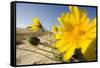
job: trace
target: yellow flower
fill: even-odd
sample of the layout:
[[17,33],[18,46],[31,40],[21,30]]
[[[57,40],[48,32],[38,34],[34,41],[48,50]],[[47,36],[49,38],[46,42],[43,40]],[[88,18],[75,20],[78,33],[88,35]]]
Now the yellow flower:
[[59,26],[55,25],[53,25],[52,30],[53,34],[54,32],[54,37],[55,39],[59,39],[58,33],[61,28]]
[[41,23],[38,18],[34,18],[33,21],[33,23],[31,27],[30,25],[30,29],[34,30],[32,31],[37,31],[41,29],[42,29],[42,27]]
[[52,28],[52,32],[57,33],[58,33],[58,26],[54,24],[54,26]]
[[[81,48],[81,51],[85,58],[87,59],[88,56],[86,55],[86,51],[89,51],[87,50],[91,43],[96,37],[96,18],[95,18],[91,21],[88,16],[85,10],[84,12],[81,8],[80,10],[77,6],[71,6],[69,7],[70,11],[71,12],[63,13],[60,18],[58,18],[59,23],[60,21],[61,26],[58,27],[61,29],[58,29],[58,33],[54,34],[56,33],[53,34],[57,35],[59,40],[55,43],[54,47],[58,49],[58,51],[64,54],[63,60],[66,61],[68,61],[72,56],[77,48]],[[95,53],[92,54],[96,55]]]

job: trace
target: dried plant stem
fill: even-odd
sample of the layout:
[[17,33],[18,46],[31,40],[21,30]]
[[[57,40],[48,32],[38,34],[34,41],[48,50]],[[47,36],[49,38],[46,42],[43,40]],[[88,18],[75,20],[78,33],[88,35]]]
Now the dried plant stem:
[[42,29],[45,31],[48,31],[49,32],[47,29],[43,27]]
[[41,42],[40,43],[40,44],[50,48],[54,49],[56,48],[52,48],[54,47],[48,45]]
[[53,53],[56,55],[60,55],[59,54],[46,50],[35,46],[34,47],[38,49],[46,52]]
[[79,61],[75,59],[72,57],[72,58],[75,62],[79,62]]
[[42,55],[52,60],[56,61],[58,61],[54,59],[49,57],[49,56],[43,54],[38,52],[26,49],[20,48],[17,47],[17,49],[23,50],[35,53]]
[[[54,54],[54,50],[52,46],[51,48],[53,53],[54,58],[57,60],[57,57],[55,53]],[[49,35],[50,37],[50,45],[52,45],[52,41],[51,40],[52,39],[51,36],[52,38],[51,33]],[[51,32],[51,28],[50,26],[50,33]]]

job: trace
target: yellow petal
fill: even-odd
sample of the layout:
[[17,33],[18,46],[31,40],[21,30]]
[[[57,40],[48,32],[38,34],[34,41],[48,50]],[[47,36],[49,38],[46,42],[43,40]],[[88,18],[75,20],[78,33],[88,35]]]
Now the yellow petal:
[[65,27],[66,26],[68,25],[70,20],[69,17],[69,13],[65,13],[67,14],[62,14],[64,15],[59,18],[57,18],[61,25]]
[[73,46],[72,44],[74,43],[68,42],[70,43],[66,43],[59,47],[58,50],[62,53],[66,51]]
[[42,29],[42,27],[41,23],[38,18],[33,18],[33,23],[30,28],[31,29],[34,31],[38,31],[38,30]]
[[86,31],[86,36],[91,38],[95,38],[96,36],[96,19],[95,17],[89,25],[89,28],[87,32]]
[[54,39],[60,39],[62,37],[61,34],[55,34],[54,37]]
[[90,32],[96,32],[96,18],[94,18],[90,23],[89,28],[91,28],[87,31]]
[[66,24],[67,23],[63,22],[62,18],[57,18],[61,25],[62,26],[64,27]]
[[67,31],[71,31],[71,30],[73,27],[70,22],[69,24],[68,22],[69,21],[65,22],[66,21],[60,18],[58,18],[58,20],[62,26],[62,28],[66,30]]
[[62,32],[63,29],[59,26],[55,25],[52,27],[52,31],[53,33],[57,33]]
[[52,28],[52,32],[57,33],[58,31],[58,29],[55,24]]
[[64,55],[64,61],[68,61],[72,56],[74,53],[76,48],[76,44],[73,44],[72,47],[71,46],[67,52],[66,50],[66,53]]
[[34,25],[40,25],[40,22],[38,18],[34,18],[33,21]]
[[80,18],[79,10],[77,6],[69,6],[69,8],[75,19],[77,25],[78,23],[79,25],[79,19],[80,21],[79,17]]
[[70,43],[69,42],[68,40],[64,41],[66,40],[60,40],[56,42],[54,46],[54,47],[58,48],[64,44],[66,43]]
[[74,18],[73,14],[70,13],[69,16],[69,21],[72,26],[75,26],[76,24],[75,18]]
[[96,32],[88,32],[88,34],[87,32],[85,36],[87,37],[88,40],[88,38],[92,39],[96,38]]
[[88,24],[90,20],[90,18],[89,18],[85,9],[80,9],[79,12],[80,10],[80,15],[81,19],[80,17],[80,23],[83,24]]
[[40,30],[39,29],[38,27],[32,27],[31,30],[36,31]]
[[84,40],[79,40],[79,42],[78,46],[81,48],[81,52],[84,53],[85,53],[85,52],[92,41],[92,39],[82,39]]

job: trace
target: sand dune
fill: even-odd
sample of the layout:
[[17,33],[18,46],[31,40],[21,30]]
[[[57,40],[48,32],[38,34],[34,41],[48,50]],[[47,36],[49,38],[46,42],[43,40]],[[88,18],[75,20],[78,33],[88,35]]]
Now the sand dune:
[[[17,46],[16,47],[17,49],[16,49],[16,59],[17,60],[16,63],[17,63],[17,65],[27,65],[27,64],[48,64],[48,63],[60,63],[59,62],[51,59],[50,58],[53,58],[54,59],[54,55],[51,53],[46,52],[39,49],[35,47],[28,42],[28,38],[32,36],[38,37],[41,40],[41,42],[46,42],[46,43],[50,43],[50,35],[49,32],[33,32],[34,31],[28,30],[28,29],[17,29],[17,33],[16,36],[18,37],[16,39],[17,39],[17,42],[22,42],[23,43],[17,44]],[[45,50],[52,51],[52,49],[48,47],[46,47],[40,44],[37,47],[41,48],[41,49],[45,49]],[[27,50],[35,51],[38,52],[38,53],[35,53],[35,52],[30,52],[30,51],[27,51]],[[43,54],[46,55],[46,56],[40,55]],[[27,49],[27,50],[22,50],[22,49]],[[49,56],[50,58],[46,57],[46,56]],[[38,54],[38,53],[41,53],[41,54]],[[21,50],[20,48],[22,48]]]

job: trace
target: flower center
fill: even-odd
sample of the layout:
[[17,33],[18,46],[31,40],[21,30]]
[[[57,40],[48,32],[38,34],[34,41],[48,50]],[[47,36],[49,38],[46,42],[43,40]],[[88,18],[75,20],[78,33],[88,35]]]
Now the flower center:
[[79,40],[81,36],[84,36],[85,35],[85,31],[81,29],[82,28],[78,25],[79,26],[75,26],[72,32],[74,39]]

